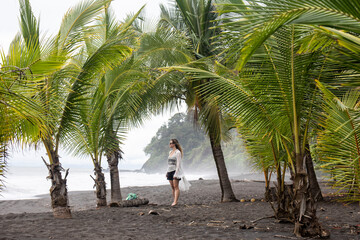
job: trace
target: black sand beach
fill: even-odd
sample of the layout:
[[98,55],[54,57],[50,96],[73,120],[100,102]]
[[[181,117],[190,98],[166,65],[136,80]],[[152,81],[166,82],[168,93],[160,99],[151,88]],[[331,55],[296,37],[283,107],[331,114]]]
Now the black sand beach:
[[[274,218],[257,219],[264,217],[269,217],[274,215],[269,203],[263,201],[264,183],[256,181],[233,181],[232,184],[237,198],[246,200],[245,202],[231,203],[219,203],[221,191],[217,180],[201,180],[193,181],[189,192],[181,194],[179,205],[175,207],[169,207],[172,201],[171,196],[170,186],[139,187],[123,188],[122,193],[124,199],[130,191],[150,200],[150,204],[138,207],[124,208],[95,208],[95,196],[93,192],[69,192],[73,215],[73,219],[54,219],[51,212],[49,199],[47,195],[35,200],[0,201],[0,218],[1,224],[0,239],[298,239],[292,234],[293,224],[278,223]],[[329,197],[331,190],[322,185],[325,201],[318,204],[318,216],[323,226],[331,232],[331,239],[360,239],[360,209],[358,204],[347,204],[331,201],[334,199]],[[158,215],[148,214],[151,210],[155,211]],[[254,202],[250,202],[251,197],[257,200]]]

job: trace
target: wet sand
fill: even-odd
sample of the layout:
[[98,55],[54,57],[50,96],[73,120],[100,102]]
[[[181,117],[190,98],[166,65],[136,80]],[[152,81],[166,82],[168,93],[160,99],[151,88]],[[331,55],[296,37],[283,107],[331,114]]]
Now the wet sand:
[[[94,192],[89,191],[69,192],[70,203],[72,210],[73,219],[54,219],[51,212],[49,195],[40,196],[40,199],[0,201],[0,239],[157,239],[297,239],[292,233],[294,225],[281,223],[273,218],[258,219],[264,217],[270,217],[274,215],[269,203],[262,201],[264,192],[264,183],[260,181],[231,181],[234,191],[238,199],[245,199],[245,202],[227,203],[220,203],[221,191],[217,180],[199,180],[191,182],[192,186],[187,193],[181,193],[179,205],[175,207],[170,207],[172,200],[170,186],[166,185],[150,187],[131,187],[122,189],[123,199],[130,192],[149,199],[150,204],[137,207],[123,208],[107,208],[95,209],[96,201]],[[360,209],[359,204],[346,204],[332,201],[332,197],[325,197],[325,201],[318,203],[318,216],[323,226],[331,232],[331,239],[360,239]],[[331,191],[322,184],[323,193],[328,196]],[[151,210],[155,211],[158,215],[148,214]],[[254,202],[250,202],[251,197],[257,200]]]

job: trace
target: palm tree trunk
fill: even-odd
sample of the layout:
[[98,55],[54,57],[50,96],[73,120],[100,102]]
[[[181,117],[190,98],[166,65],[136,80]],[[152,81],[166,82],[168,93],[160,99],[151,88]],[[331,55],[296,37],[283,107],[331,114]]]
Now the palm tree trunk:
[[308,146],[305,149],[306,167],[308,175],[309,183],[309,190],[311,195],[314,199],[316,201],[322,201],[323,199],[322,193],[318,182],[314,168],[313,161]]
[[[270,202],[275,213],[275,218],[282,221],[289,221],[290,217],[289,216],[291,215],[289,209],[289,196],[288,192],[285,191],[285,182],[283,176],[282,178],[281,164],[278,160],[275,148],[273,141],[270,141],[271,144],[274,161],[274,165],[276,168],[277,182],[276,191],[277,189],[276,194],[277,208],[275,209],[272,204],[270,200]],[[286,168],[286,165],[284,165],[284,168]]]
[[266,201],[272,201],[271,194],[270,185],[269,168],[265,168],[263,167],[264,176],[265,180],[265,192],[264,196]]
[[115,151],[107,155],[108,166],[109,166],[110,171],[111,191],[111,204],[114,206],[115,203],[121,204],[122,200],[122,198],[120,186],[120,182],[118,166],[119,159],[121,158],[121,154],[120,151]]
[[94,171],[96,178],[95,180],[94,178],[96,189],[97,203],[97,207],[100,207],[107,206],[106,193],[106,187],[105,178],[101,168],[97,162],[95,165]]
[[221,146],[220,144],[216,144],[215,141],[214,137],[210,134],[209,134],[211,146],[219,178],[222,194],[221,198],[221,202],[232,202],[239,201],[235,196],[233,192],[231,184],[228,176],[227,169],[225,164],[224,157]]
[[43,160],[49,171],[49,177],[51,180],[50,197],[51,195],[51,205],[53,210],[53,214],[55,218],[72,218],[71,212],[69,207],[67,189],[66,184],[67,180],[66,180],[68,173],[67,169],[63,180],[61,172],[63,169],[59,161],[59,158],[55,152],[51,151],[52,158],[54,163],[48,165],[44,159]]
[[294,211],[295,227],[294,232],[296,236],[301,237],[314,237],[318,236],[326,238],[330,236],[329,232],[323,229],[320,224],[316,215],[316,210],[315,199],[311,196],[310,191],[308,180],[308,176],[304,168],[304,164],[305,156],[304,158],[300,155],[296,153],[296,170],[294,182],[294,202],[293,200]]

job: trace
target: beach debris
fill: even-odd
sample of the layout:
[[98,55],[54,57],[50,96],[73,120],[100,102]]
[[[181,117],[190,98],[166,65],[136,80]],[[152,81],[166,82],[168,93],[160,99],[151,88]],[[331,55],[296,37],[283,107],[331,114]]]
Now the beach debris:
[[214,227],[222,227],[222,224],[214,223],[207,223],[207,226]]
[[145,205],[149,203],[149,200],[146,198],[138,198],[136,199],[128,200],[124,200],[120,203],[122,207],[137,207],[141,205]]
[[336,223],[337,224],[333,224],[332,227],[334,229],[346,229],[350,231],[350,234],[360,234],[360,224],[356,225],[345,224],[341,225],[340,225]]
[[148,213],[148,215],[160,215],[158,212],[154,210],[150,210]]
[[138,198],[137,194],[133,193],[129,193],[126,199],[127,200],[133,200]]
[[360,224],[356,225],[353,225],[349,226],[350,230],[350,233],[353,234],[360,234]]
[[138,215],[141,216],[145,215],[145,213],[143,212],[139,212]]
[[245,199],[241,199],[240,202],[245,202],[246,200]]
[[300,238],[288,236],[279,235],[275,235],[273,236],[279,238],[292,239],[298,239]]
[[171,212],[171,209],[167,208],[162,208],[160,209],[167,212]]
[[254,227],[255,230],[270,230],[270,228],[268,227],[263,228],[259,227]]
[[196,225],[196,222],[195,221],[192,221],[188,224],[189,226]]
[[251,229],[255,227],[253,225],[249,225],[243,224],[244,225],[240,225],[239,228],[240,229]]
[[267,217],[262,217],[251,221],[249,222],[254,223],[261,220],[271,218],[275,218],[275,216],[265,216]]
[[244,223],[244,220],[233,220],[233,224],[242,223]]
[[200,177],[198,180],[204,180],[204,179]]
[[341,226],[338,224],[336,223],[332,225],[332,228],[335,229],[341,229]]
[[224,223],[224,221],[215,220],[211,220],[210,223]]
[[324,211],[326,210],[322,207],[321,206],[320,211]]
[[249,201],[254,202],[256,201],[255,198],[253,198]]
[[226,228],[230,227],[228,225],[224,225],[225,221],[217,220],[210,220],[208,224],[207,222],[207,226],[212,227],[219,227]]

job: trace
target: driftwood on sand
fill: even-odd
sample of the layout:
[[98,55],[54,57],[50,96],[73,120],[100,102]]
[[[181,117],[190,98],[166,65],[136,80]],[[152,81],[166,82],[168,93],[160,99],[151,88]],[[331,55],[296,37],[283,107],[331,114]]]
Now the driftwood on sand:
[[113,202],[108,205],[111,207],[137,207],[141,205],[145,205],[149,203],[149,200],[146,198],[138,198],[136,199],[128,200],[124,200],[120,202]]

